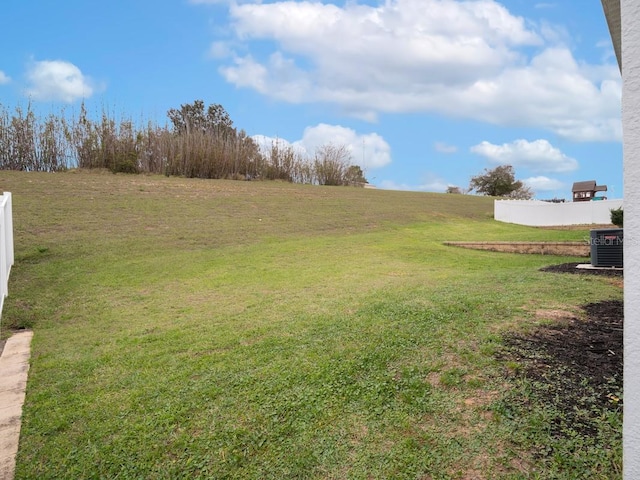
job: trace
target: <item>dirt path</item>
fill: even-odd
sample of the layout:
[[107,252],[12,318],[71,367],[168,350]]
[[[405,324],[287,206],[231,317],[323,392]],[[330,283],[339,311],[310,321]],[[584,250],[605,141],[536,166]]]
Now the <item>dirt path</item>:
[[7,340],[0,358],[0,480],[10,480],[14,478],[15,468],[15,458],[17,453],[21,426],[22,407],[24,402],[30,354],[30,345],[33,335],[32,331],[23,331],[15,334]]

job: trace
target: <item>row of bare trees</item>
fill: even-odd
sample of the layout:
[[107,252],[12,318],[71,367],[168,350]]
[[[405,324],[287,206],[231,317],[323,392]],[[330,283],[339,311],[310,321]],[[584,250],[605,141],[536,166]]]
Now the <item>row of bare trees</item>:
[[4,169],[38,171],[56,171],[66,168],[70,151],[70,145],[66,138],[66,124],[64,120],[58,117],[50,116],[42,120],[37,118],[31,109],[24,111],[20,108],[16,108],[15,114],[11,115],[4,107],[0,105],[0,168]]
[[117,120],[104,110],[97,120],[90,118],[83,103],[78,115],[52,114],[44,119],[36,116],[30,105],[25,109],[19,107],[12,113],[0,104],[0,169],[55,172],[72,168],[107,169],[115,173],[149,173],[201,178],[250,179],[277,179],[291,182],[327,185],[364,185],[366,180],[360,167],[352,164],[349,150],[346,146],[329,144],[319,148],[312,157],[301,153],[290,146],[282,146],[275,141],[267,152],[242,130],[236,129],[228,114],[221,105],[211,105],[205,110],[204,102],[197,100],[192,104],[181,105],[181,109],[172,109],[167,113],[172,126],[159,126],[150,122],[141,128],[130,119]]

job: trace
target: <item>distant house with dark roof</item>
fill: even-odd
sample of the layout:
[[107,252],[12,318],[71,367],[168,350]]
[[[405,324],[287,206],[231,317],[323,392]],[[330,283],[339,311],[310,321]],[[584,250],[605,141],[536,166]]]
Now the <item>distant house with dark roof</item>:
[[595,198],[602,199],[606,199],[606,197],[596,197],[596,192],[607,192],[607,185],[596,185],[596,181],[592,180],[588,181],[575,182],[572,187],[573,199],[574,202],[583,201],[589,201]]

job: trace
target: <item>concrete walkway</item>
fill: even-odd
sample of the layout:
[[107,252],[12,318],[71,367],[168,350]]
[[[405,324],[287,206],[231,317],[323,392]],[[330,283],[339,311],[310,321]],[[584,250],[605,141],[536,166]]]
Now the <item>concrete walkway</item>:
[[22,407],[24,402],[30,354],[30,347],[33,331],[24,331],[15,334],[7,340],[0,358],[0,480],[13,480],[15,472],[15,463],[18,446],[21,425]]

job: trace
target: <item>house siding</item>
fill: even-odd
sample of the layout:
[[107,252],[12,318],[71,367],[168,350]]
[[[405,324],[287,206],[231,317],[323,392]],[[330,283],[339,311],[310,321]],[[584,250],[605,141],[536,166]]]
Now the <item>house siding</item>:
[[634,273],[640,271],[640,189],[636,188],[640,180],[640,27],[640,3],[636,0],[621,0],[621,51],[623,86],[622,104],[625,218],[625,234],[624,257],[625,270],[632,273],[625,276],[624,283],[625,314],[624,329],[624,478],[631,480],[640,479],[640,276]]

